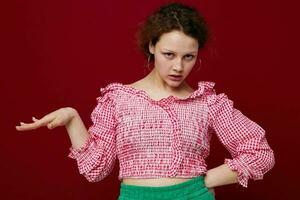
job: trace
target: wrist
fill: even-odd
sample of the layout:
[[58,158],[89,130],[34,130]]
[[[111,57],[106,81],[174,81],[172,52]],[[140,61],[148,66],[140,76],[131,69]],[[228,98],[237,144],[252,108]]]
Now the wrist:
[[207,188],[211,188],[212,187],[210,183],[210,177],[208,173],[208,171],[204,177],[204,183]]
[[70,124],[71,121],[75,118],[77,118],[75,117],[79,115],[78,114],[77,110],[71,107],[66,107],[65,110],[66,110],[69,117],[68,123],[66,125]]
[[71,107],[65,107],[65,108],[73,117],[77,112],[77,110]]

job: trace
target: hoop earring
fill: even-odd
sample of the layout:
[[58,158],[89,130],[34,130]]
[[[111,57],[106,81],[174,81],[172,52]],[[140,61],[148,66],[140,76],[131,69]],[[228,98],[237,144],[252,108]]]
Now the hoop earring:
[[200,57],[198,61],[199,61],[199,67],[195,70],[198,71],[199,71],[202,65],[202,61]]
[[148,55],[147,63],[147,67],[150,72],[150,68],[149,65],[150,67],[151,54]]

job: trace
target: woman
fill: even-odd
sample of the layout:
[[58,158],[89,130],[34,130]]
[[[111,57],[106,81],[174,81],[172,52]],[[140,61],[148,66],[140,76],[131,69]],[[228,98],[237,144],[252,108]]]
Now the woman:
[[[213,187],[236,183],[246,187],[249,179],[262,179],[264,174],[274,166],[274,153],[266,141],[265,132],[260,126],[245,116],[238,110],[233,107],[233,102],[223,93],[217,95],[213,89],[214,83],[199,81],[197,90],[193,90],[185,80],[197,63],[199,51],[204,45],[208,37],[208,31],[204,20],[195,9],[178,3],[172,3],[162,7],[147,19],[139,33],[139,45],[148,59],[148,64],[153,63],[153,68],[149,74],[136,82],[126,85],[117,82],[111,83],[101,90],[101,96],[97,98],[98,103],[91,115],[93,125],[86,129],[76,109],[68,107],[59,109],[39,119],[33,118],[33,123],[23,123],[15,128],[20,131],[31,130],[44,126],[52,129],[58,126],[65,126],[72,144],[69,157],[77,160],[79,170],[89,181],[94,182],[104,179],[112,170],[118,157],[120,165],[119,179],[121,182],[119,200],[134,199],[214,199]],[[206,169],[205,159],[209,154],[209,143],[212,133],[208,130],[213,130],[223,144],[232,155],[233,159],[225,159],[224,164],[210,170]]]

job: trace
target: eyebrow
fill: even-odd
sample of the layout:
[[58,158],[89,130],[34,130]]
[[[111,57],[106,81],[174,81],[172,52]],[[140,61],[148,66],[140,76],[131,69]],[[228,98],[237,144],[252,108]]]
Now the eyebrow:
[[[174,53],[176,53],[174,51],[167,49],[161,49],[164,51],[168,51]],[[196,54],[197,52],[198,51],[194,51],[186,53],[187,54]]]

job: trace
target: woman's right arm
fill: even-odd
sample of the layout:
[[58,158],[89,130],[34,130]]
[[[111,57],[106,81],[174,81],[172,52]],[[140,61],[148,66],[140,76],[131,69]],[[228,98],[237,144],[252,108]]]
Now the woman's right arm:
[[61,108],[46,115],[42,118],[41,119],[37,119],[34,117],[32,117],[33,122],[31,123],[23,123],[22,121],[20,126],[16,126],[17,131],[27,131],[36,129],[45,126],[49,129],[53,129],[59,126],[65,126],[69,135],[72,146],[74,149],[78,149],[84,146],[90,136],[90,135],[87,130],[78,113],[74,108],[68,107],[64,107],[66,108]]
[[97,98],[98,103],[93,110],[91,114],[91,119],[93,123],[87,131],[79,115],[75,109],[69,107],[65,108],[62,108],[48,114],[39,120],[34,118],[33,119],[33,123],[21,123],[21,126],[16,126],[17,131],[23,131],[36,129],[43,126],[47,126],[50,130],[58,126],[65,126],[69,135],[72,145],[69,150],[70,150],[68,157],[75,159],[78,165],[79,173],[85,176],[88,181],[95,182],[102,180],[111,172],[114,166],[116,158],[116,147],[115,126],[116,128],[115,109],[114,102],[108,93],[106,93]]
[[90,136],[90,135],[87,130],[87,129],[84,124],[80,117],[80,116],[76,110],[72,108],[69,108],[72,116],[70,121],[65,126],[71,141],[72,146],[74,149],[78,149],[84,146],[88,140],[88,139]]

